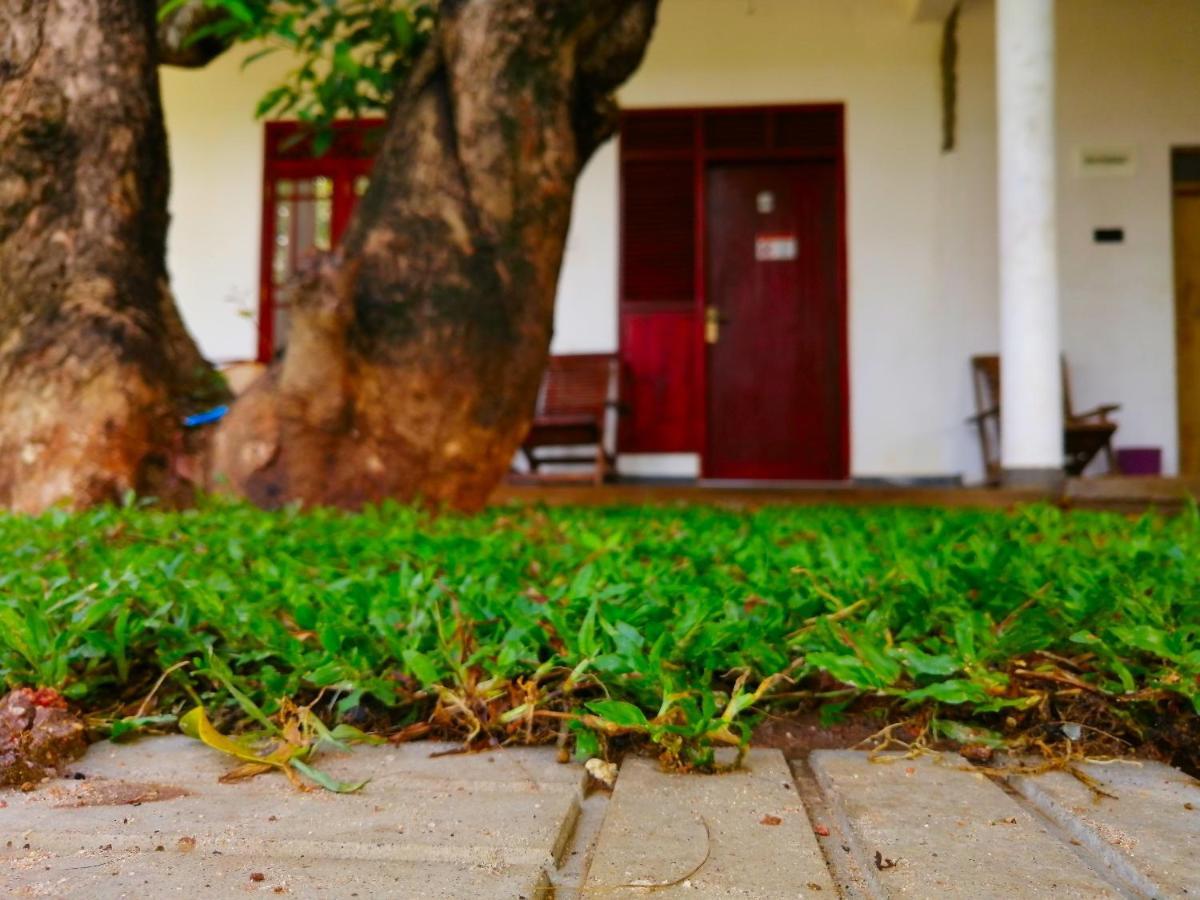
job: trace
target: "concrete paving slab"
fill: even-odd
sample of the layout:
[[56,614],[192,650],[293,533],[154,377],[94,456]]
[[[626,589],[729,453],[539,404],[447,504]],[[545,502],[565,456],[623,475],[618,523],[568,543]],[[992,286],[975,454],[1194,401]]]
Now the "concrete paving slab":
[[374,861],[368,866],[347,865],[345,859],[266,857],[257,854],[183,857],[169,851],[154,853],[114,851],[63,856],[35,850],[18,853],[0,850],[0,886],[3,896],[99,900],[130,898],[269,896],[332,898],[538,898],[553,897],[544,867],[507,865],[501,861],[447,864],[411,862]]
[[622,765],[583,890],[584,896],[676,896],[788,898],[837,896],[804,806],[798,796],[787,764],[779,750],[750,750],[744,769],[716,776],[687,776],[664,773],[651,759],[627,759]]
[[867,753],[852,751],[816,751],[809,760],[819,782],[837,812],[872,893],[880,897],[995,898],[1099,898],[1123,896],[1114,886],[1088,865],[1078,853],[984,775],[963,769],[967,765],[956,757],[923,756],[912,760],[890,755],[887,762],[871,762]]
[[228,758],[182,736],[150,739],[126,745],[96,744],[74,768],[85,778],[56,780],[31,793],[0,792],[0,851],[42,861],[23,869],[10,867],[0,878],[20,876],[23,889],[68,877],[66,894],[93,896],[100,889],[149,895],[172,892],[177,884],[176,868],[190,879],[206,873],[220,884],[248,884],[249,874],[275,866],[316,891],[334,873],[343,872],[336,895],[349,896],[351,883],[362,883],[358,896],[396,896],[396,879],[416,893],[434,896],[536,896],[547,884],[545,872],[554,868],[569,839],[577,817],[584,775],[582,767],[558,765],[551,750],[525,749],[430,758],[440,745],[425,743],[388,747],[361,747],[349,754],[323,756],[318,765],[340,780],[373,779],[359,794],[341,796],[322,791],[300,792],[274,772],[239,784],[221,785],[217,778],[231,767]]
[[1142,894],[1155,897],[1200,896],[1200,784],[1190,776],[1160,763],[1081,764],[1077,767],[1109,797],[1097,793],[1071,774],[1063,771],[1009,779],[1016,790],[1094,854],[1120,878]]

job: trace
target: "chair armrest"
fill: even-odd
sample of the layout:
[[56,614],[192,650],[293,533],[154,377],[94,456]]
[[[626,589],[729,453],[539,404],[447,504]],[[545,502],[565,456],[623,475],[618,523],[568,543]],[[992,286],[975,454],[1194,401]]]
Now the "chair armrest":
[[1089,410],[1073,414],[1071,420],[1080,420],[1092,418],[1098,418],[1105,422],[1109,414],[1117,411],[1121,408],[1121,404],[1104,404]]
[[967,418],[965,422],[972,425],[978,424],[990,418],[999,416],[1000,411],[998,406],[994,406],[975,415]]

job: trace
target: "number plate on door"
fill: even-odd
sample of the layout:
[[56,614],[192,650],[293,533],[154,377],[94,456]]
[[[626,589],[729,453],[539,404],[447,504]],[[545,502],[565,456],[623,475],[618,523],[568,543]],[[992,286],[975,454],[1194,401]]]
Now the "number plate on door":
[[766,234],[756,236],[755,245],[755,256],[757,261],[785,261],[797,259],[798,247],[796,236],[789,234]]

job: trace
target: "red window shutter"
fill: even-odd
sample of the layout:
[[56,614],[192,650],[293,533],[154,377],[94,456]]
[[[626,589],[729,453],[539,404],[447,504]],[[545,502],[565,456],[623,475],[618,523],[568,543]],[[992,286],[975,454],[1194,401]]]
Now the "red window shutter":
[[696,138],[699,119],[693,111],[668,111],[626,114],[622,125],[621,276],[621,305],[622,415],[617,437],[622,452],[686,452],[696,450],[697,422],[698,337],[694,307],[696,296]]
[[689,112],[665,112],[644,113],[633,111],[625,114],[622,121],[621,132],[622,151],[626,153],[677,151],[689,153],[694,149],[696,116]]
[[627,160],[623,164],[622,225],[622,300],[627,302],[691,301],[694,295],[695,253],[694,168],[690,159],[657,161]]
[[766,110],[735,110],[707,113],[704,117],[704,147],[709,150],[759,150],[767,146],[769,114]]
[[827,149],[833,151],[839,150],[842,143],[840,107],[816,107],[781,111],[776,114],[775,141],[777,148],[792,150],[797,149]]

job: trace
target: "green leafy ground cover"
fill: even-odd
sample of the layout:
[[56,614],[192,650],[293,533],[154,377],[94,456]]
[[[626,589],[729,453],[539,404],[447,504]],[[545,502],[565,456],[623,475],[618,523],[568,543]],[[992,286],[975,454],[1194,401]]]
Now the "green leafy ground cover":
[[705,764],[713,744],[744,742],[752,722],[766,712],[821,707],[827,718],[863,702],[892,720],[917,715],[941,734],[988,743],[995,733],[1042,736],[1064,726],[1184,751],[1200,710],[1200,519],[1194,507],[1174,518],[1122,516],[1031,507],[1011,513],[885,508],[772,508],[746,514],[705,508],[497,509],[475,518],[436,517],[393,506],[352,516],[328,511],[271,513],[216,502],[178,514],[133,507],[34,519],[0,516],[0,681],[57,688],[117,734],[147,721],[161,725],[200,703],[224,729],[252,726],[292,701],[310,704],[327,721],[456,735],[476,741],[560,741],[590,755],[611,741],[650,740],[679,764]]

